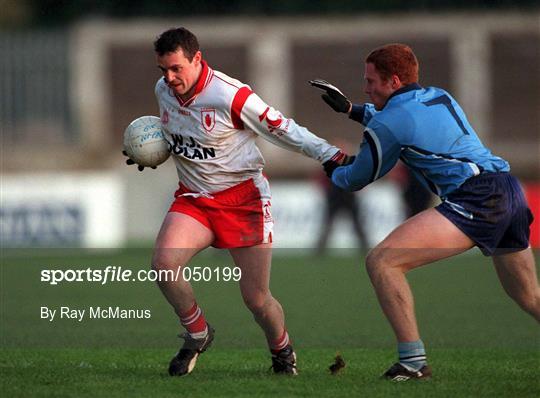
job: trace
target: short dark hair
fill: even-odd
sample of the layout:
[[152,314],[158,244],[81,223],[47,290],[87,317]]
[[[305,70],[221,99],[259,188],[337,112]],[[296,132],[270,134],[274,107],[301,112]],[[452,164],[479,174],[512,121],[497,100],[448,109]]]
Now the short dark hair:
[[419,73],[419,66],[418,61],[412,49],[407,45],[399,43],[394,43],[385,45],[374,50],[370,53],[366,59],[366,63],[373,63],[380,76],[385,80],[390,79],[392,75],[397,75],[403,84],[418,83]]
[[154,42],[154,50],[160,57],[170,52],[176,52],[180,48],[182,49],[185,57],[191,62],[193,58],[199,49],[199,44],[196,36],[188,30],[182,27],[178,28],[172,28],[160,34]]

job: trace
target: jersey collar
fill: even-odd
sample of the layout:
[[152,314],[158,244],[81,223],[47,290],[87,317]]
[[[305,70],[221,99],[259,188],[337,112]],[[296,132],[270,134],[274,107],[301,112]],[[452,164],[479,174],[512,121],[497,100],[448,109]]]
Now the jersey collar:
[[186,107],[190,105],[194,100],[199,93],[203,91],[203,89],[207,86],[211,79],[213,75],[213,70],[208,66],[207,61],[201,60],[202,68],[201,74],[196,84],[195,85],[195,89],[194,93],[188,100],[184,101],[179,97],[175,96],[182,107]]
[[417,83],[412,83],[407,85],[406,85],[397,90],[389,96],[385,104],[385,106],[387,105],[390,100],[391,99],[396,96],[410,91],[423,89],[421,88],[424,88]]

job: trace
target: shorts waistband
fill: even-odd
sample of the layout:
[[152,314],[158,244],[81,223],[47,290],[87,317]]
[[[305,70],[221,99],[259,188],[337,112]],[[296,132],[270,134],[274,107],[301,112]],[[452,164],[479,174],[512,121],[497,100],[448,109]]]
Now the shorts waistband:
[[221,191],[213,192],[198,192],[192,191],[181,183],[179,182],[178,196],[182,195],[186,196],[201,197],[212,199],[213,198],[218,198],[221,196],[228,196],[232,194],[239,195],[245,192],[249,192],[254,186],[254,182],[252,178],[249,179],[231,187]]
[[487,177],[507,176],[511,173],[507,172],[498,172],[484,171],[479,174],[480,175],[473,176],[464,181],[467,182],[471,182],[476,180],[480,180]]

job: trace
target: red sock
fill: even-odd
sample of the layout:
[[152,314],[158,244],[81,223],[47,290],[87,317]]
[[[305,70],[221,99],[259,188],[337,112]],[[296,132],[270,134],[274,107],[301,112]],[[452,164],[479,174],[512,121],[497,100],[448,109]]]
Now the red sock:
[[183,325],[190,334],[201,333],[205,331],[207,326],[206,320],[200,307],[195,302],[193,306],[187,313],[181,314],[180,319],[181,324]]
[[276,354],[283,349],[288,345],[289,345],[289,336],[286,329],[285,328],[282,335],[279,339],[269,342],[270,351],[274,354]]

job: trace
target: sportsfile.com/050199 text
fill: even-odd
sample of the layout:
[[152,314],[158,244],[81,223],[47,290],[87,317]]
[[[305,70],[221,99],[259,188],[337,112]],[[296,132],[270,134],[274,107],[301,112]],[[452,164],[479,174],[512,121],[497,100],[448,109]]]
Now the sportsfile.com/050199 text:
[[41,270],[41,276],[40,280],[51,285],[57,285],[63,282],[71,283],[74,282],[88,282],[104,284],[111,282],[145,282],[168,281],[176,281],[180,278],[186,281],[190,281],[197,282],[202,281],[206,282],[215,281],[219,282],[240,281],[242,274],[240,267],[203,267],[199,266],[178,268],[174,270],[167,270],[163,269],[157,270],[141,270],[135,271],[119,266],[108,266],[103,268],[67,269],[45,269]]

